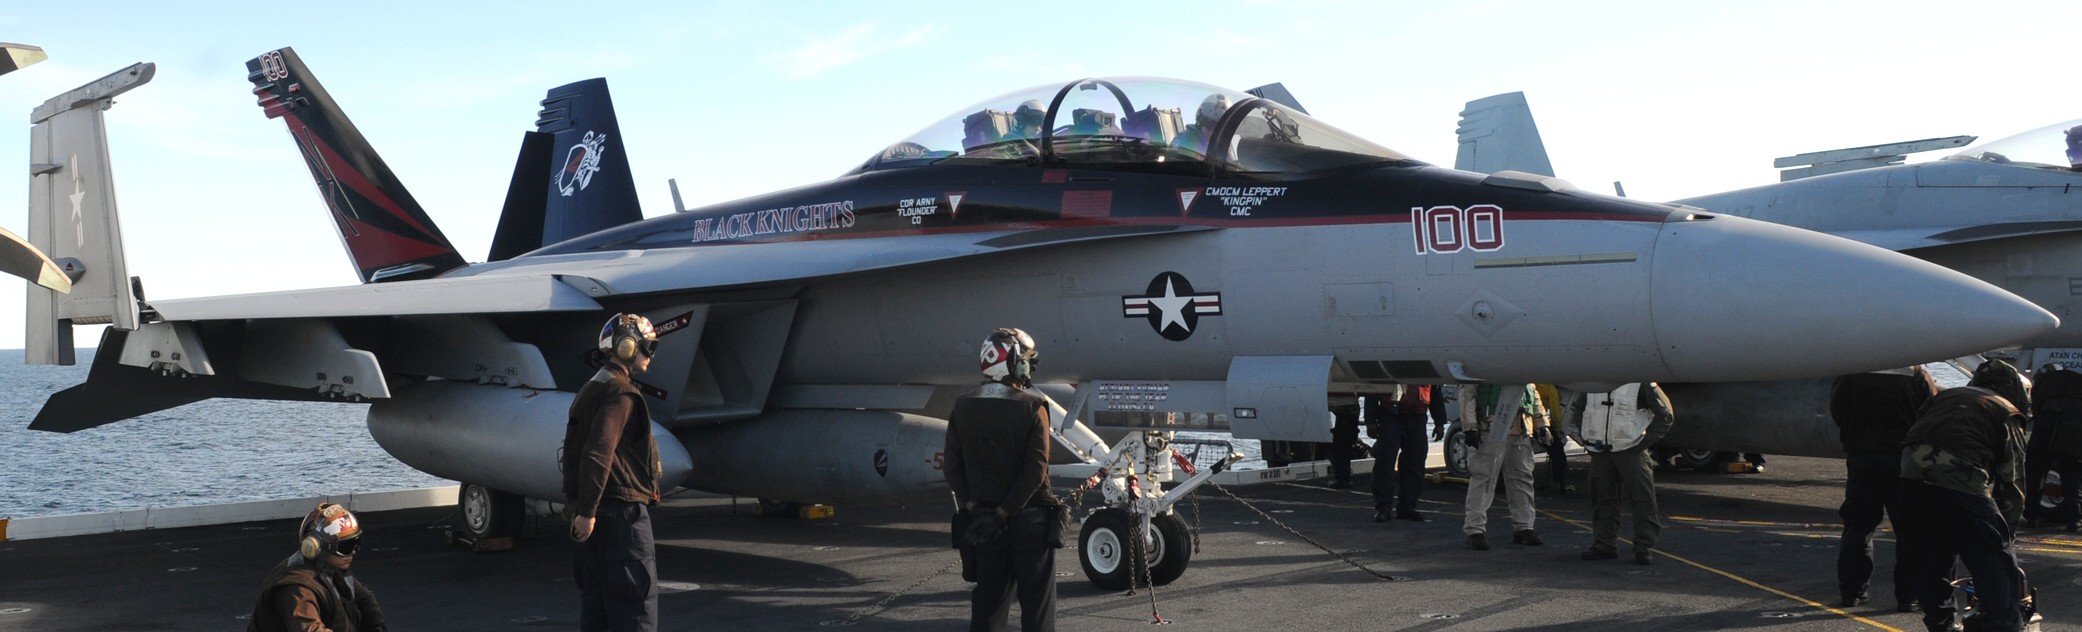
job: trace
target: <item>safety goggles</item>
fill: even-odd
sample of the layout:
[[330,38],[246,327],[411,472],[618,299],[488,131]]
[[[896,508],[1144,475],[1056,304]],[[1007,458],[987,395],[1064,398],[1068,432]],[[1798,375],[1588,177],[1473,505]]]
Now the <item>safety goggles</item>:
[[361,539],[358,537],[340,541],[334,546],[334,551],[337,555],[344,556],[354,556],[361,546]]
[[654,356],[659,343],[658,339],[651,339],[639,338],[637,342],[638,351],[645,357],[650,357]]

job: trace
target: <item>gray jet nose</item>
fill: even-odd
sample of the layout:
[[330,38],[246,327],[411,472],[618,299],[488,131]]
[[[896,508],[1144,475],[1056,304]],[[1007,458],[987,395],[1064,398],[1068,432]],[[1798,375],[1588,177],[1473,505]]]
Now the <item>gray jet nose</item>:
[[1657,242],[1651,281],[1653,319],[1660,356],[1677,381],[1700,382],[1787,379],[1786,370],[1794,366],[1817,377],[1884,369],[1963,356],[2014,344],[2055,329],[2059,321],[2051,313],[2011,293],[1960,273],[1915,258],[1841,238],[1775,224],[1701,212],[1695,218],[1665,222]]

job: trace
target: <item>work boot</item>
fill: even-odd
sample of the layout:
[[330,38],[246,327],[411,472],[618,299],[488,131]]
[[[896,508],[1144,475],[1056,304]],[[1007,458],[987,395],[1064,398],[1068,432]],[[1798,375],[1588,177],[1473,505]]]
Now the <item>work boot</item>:
[[1647,550],[1636,550],[1634,553],[1634,564],[1646,566],[1653,564],[1654,556],[1652,552]]
[[1485,551],[1490,550],[1490,546],[1487,541],[1484,533],[1475,533],[1467,536],[1467,543],[1472,549]]
[[1839,604],[1842,608],[1849,608],[1863,605],[1869,602],[1869,595],[1865,594],[1853,594],[1843,596]]
[[1417,522],[1425,522],[1429,520],[1416,510],[1405,510],[1403,511],[1398,511],[1395,517],[1398,519]]
[[1514,533],[1512,541],[1517,544],[1531,546],[1540,546],[1544,544],[1543,540],[1537,532],[1531,529],[1524,529]]
[[1387,523],[1390,519],[1390,512],[1386,509],[1377,509],[1373,516],[1372,521],[1376,523]]
[[1949,607],[1926,608],[1923,615],[1923,621],[1928,632],[1963,632],[1964,628],[1955,618],[1956,609]]
[[1616,552],[1607,551],[1591,548],[1579,555],[1579,559],[1587,561],[1609,560],[1618,559]]
[[1352,483],[1348,480],[1332,480],[1328,485],[1329,488],[1338,490],[1349,489]]

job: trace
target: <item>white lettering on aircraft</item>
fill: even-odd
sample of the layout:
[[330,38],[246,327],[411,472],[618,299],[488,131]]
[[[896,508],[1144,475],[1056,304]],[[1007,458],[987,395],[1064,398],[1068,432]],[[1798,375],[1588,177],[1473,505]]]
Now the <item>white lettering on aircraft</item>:
[[897,211],[899,216],[909,218],[911,224],[916,225],[921,224],[924,217],[936,214],[938,207],[937,199],[932,197],[922,197],[898,200]]
[[[1206,187],[1206,196],[1220,198],[1222,205],[1228,208],[1228,215],[1242,217],[1251,216],[1252,210],[1265,204],[1269,199],[1281,197],[1288,191],[1289,187]],[[1184,205],[1190,208],[1190,199],[1181,198]]]
[[1416,254],[1450,254],[1466,249],[1482,252],[1500,250],[1505,244],[1501,207],[1491,204],[1479,204],[1462,209],[1456,206],[1411,207],[1411,218]]
[[699,242],[734,239],[775,234],[809,232],[852,227],[856,220],[853,201],[847,201],[752,211],[696,220],[691,241]]

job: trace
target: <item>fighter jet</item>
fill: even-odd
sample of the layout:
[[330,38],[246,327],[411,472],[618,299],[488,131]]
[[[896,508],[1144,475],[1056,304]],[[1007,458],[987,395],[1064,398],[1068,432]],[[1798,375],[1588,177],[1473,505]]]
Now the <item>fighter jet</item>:
[[[2082,216],[2082,120],[2074,120],[1967,148],[1940,160],[1905,165],[1905,154],[1967,145],[1974,137],[1938,138],[1779,157],[1782,182],[1679,200],[1675,204],[1819,231],[1918,257],[1991,283],[2064,317],[2082,307]],[[1674,403],[1686,412],[1664,443],[1688,448],[1680,458],[1686,465],[1709,466],[1735,452],[1841,457],[1835,426],[1827,419],[1828,378],[1743,384],[1673,384],[1668,389]],[[1522,93],[1509,93],[1470,101],[1461,122],[1458,168],[1476,171],[1515,169],[1554,175]],[[2081,366],[2082,328],[2069,324],[2019,343],[2025,348],[2014,353],[2025,370],[2053,360]],[[1784,349],[1790,362],[1812,361],[1810,351],[1793,345]],[[1882,318],[1915,318],[1916,310]]]
[[[1390,383],[1558,380],[1567,383],[1786,379],[1874,369],[1966,353],[2044,334],[2058,320],[2030,303],[1954,271],[1853,241],[1683,206],[1606,197],[1528,173],[1475,174],[1430,165],[1272,101],[1212,85],[1158,78],[1087,78],[1011,92],[954,111],[833,180],[647,219],[634,210],[624,154],[602,81],[557,88],[521,155],[491,262],[465,264],[290,50],[282,48],[247,64],[263,109],[287,123],[365,284],[206,298],[146,300],[122,267],[110,198],[37,195],[38,246],[87,262],[79,292],[32,303],[31,360],[59,362],[68,319],[113,318],[85,383],[51,397],[30,427],[70,433],[210,397],[368,401],[370,434],[404,464],[465,483],[461,513],[475,534],[509,529],[523,498],[561,501],[556,455],[574,389],[593,372],[581,359],[609,314],[641,312],[666,332],[646,381],[668,485],[781,501],[946,503],[939,458],[952,401],[979,382],[974,353],[992,328],[1020,326],[1039,339],[1041,390],[1069,400],[1057,422],[1059,462],[1091,457],[1087,417],[1113,412],[1212,412],[1241,438],[1328,440],[1327,393],[1386,389]],[[43,121],[55,131],[32,159],[80,155],[32,182],[37,192],[75,191],[74,182],[107,177],[95,118],[106,101],[60,101],[77,107]],[[1807,362],[1784,362],[1786,347],[1807,350]]]

